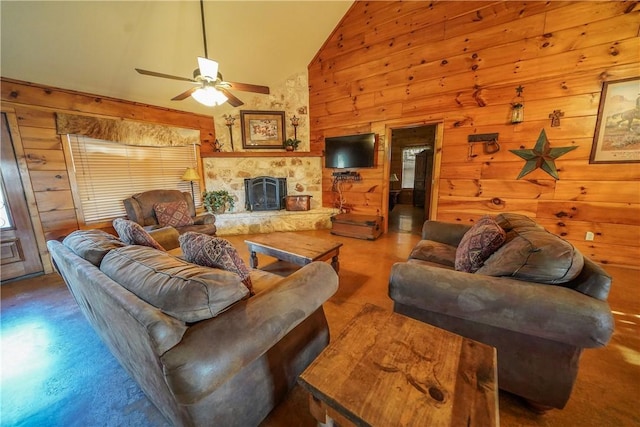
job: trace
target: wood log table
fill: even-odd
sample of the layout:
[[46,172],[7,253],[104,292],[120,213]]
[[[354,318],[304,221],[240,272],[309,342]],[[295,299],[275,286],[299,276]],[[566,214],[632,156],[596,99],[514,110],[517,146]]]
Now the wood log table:
[[276,258],[280,260],[303,266],[314,261],[322,261],[331,259],[331,264],[335,271],[339,272],[339,252],[340,248],[343,244],[339,242],[294,233],[284,232],[278,232],[258,235],[249,239],[245,240],[250,252],[250,266],[257,269],[258,263],[257,253],[262,253]]
[[317,421],[332,426],[334,421],[341,427],[352,425],[363,426],[499,426],[496,349],[489,346],[389,311],[367,304],[362,310],[299,377],[298,383],[310,393],[310,411]]

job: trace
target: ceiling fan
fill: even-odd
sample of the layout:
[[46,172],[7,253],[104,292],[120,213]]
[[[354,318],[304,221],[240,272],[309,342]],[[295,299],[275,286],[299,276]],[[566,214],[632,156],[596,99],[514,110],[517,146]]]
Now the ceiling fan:
[[205,24],[203,0],[200,0],[200,6],[202,26],[204,50],[205,57],[198,57],[198,66],[193,73],[193,78],[175,76],[137,68],[134,69],[140,74],[195,83],[195,86],[176,96],[171,100],[176,101],[183,100],[191,96],[197,101],[206,106],[215,106],[227,102],[234,107],[242,106],[244,103],[230,92],[229,89],[256,93],[267,94],[271,93],[269,87],[244,83],[224,81],[222,76],[218,69],[218,63],[208,58]]

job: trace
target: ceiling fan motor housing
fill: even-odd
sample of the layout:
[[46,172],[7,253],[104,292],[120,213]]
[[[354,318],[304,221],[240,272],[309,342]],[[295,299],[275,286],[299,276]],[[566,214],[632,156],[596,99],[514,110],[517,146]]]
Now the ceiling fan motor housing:
[[[196,68],[193,72],[193,76],[194,80],[200,81],[203,80],[213,81],[214,80],[210,77],[201,75],[200,68]],[[222,74],[219,72],[217,72],[217,81],[222,83],[223,79]]]

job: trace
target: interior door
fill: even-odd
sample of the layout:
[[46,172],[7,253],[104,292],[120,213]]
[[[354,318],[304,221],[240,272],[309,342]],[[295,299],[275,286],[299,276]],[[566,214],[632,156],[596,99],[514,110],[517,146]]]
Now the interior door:
[[12,279],[35,273],[44,272],[25,198],[18,166],[8,125],[6,114],[3,113],[1,119],[1,138],[0,210],[0,271],[1,281]]
[[426,176],[425,175],[426,167],[427,151],[425,150],[415,155],[414,181],[413,196],[413,205],[417,207],[424,207],[425,205]]
[[432,150],[427,150],[425,157],[424,182],[424,215],[423,219],[425,220],[429,219],[430,214],[431,198],[432,189],[433,175],[434,154]]

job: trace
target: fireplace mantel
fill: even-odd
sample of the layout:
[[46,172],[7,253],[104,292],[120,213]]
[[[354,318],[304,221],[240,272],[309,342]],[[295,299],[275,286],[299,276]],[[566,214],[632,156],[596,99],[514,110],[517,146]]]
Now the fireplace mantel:
[[246,151],[240,152],[236,151],[232,152],[205,152],[201,151],[201,157],[205,157],[214,158],[219,157],[223,158],[236,157],[302,157],[322,157],[322,153],[292,151],[294,152],[280,151],[267,152],[257,151],[256,152],[250,151]]

